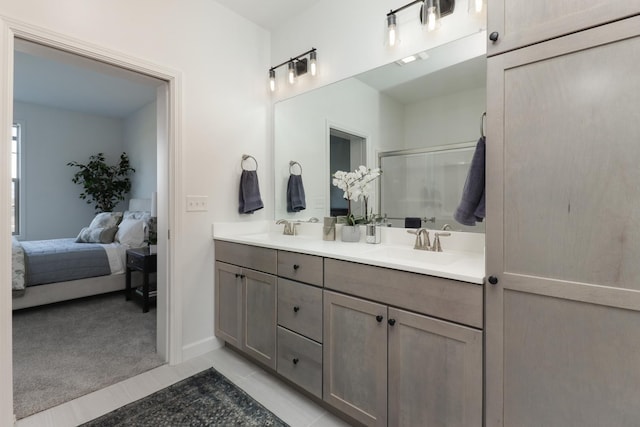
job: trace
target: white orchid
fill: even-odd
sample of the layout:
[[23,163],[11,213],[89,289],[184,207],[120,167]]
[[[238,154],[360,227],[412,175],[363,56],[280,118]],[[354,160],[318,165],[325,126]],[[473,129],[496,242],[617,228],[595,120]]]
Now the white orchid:
[[362,198],[365,204],[365,222],[368,222],[367,213],[367,206],[370,193],[372,189],[371,182],[380,176],[382,172],[380,168],[371,169],[361,165],[352,172],[336,171],[333,175],[332,184],[345,192],[342,197],[349,201],[348,206],[349,213],[348,216],[349,223],[354,224],[355,220],[351,212],[351,201],[357,201]]

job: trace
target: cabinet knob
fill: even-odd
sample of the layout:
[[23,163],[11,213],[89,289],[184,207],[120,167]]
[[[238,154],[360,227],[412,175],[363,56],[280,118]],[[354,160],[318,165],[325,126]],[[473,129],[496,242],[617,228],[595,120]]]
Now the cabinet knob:
[[376,318],[377,322],[382,322],[383,318],[383,316],[381,315],[377,315]]
[[297,358],[293,358],[292,363],[293,361],[294,366],[295,365],[299,362],[299,359]]
[[388,323],[390,326],[394,326],[396,322],[396,320],[394,319],[390,319],[389,318]]
[[297,264],[294,264],[293,267],[294,270],[297,270],[301,267]]
[[498,278],[495,276],[489,276],[488,280],[490,284],[495,285],[498,283]]
[[298,306],[294,306],[293,309],[293,311],[297,313],[300,309],[300,307]]
[[489,38],[491,41],[495,43],[498,39],[499,37],[499,33],[494,31],[495,32],[490,33]]

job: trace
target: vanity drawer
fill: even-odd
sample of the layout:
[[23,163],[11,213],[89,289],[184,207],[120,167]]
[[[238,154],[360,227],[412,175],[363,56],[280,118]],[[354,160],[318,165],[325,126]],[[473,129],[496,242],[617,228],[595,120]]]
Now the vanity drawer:
[[277,372],[283,376],[319,398],[322,398],[322,345],[299,335],[281,327],[278,327],[278,343]]
[[325,288],[331,289],[401,308],[471,326],[481,329],[483,325],[483,294],[481,285],[425,275],[372,266],[326,258],[325,263]]
[[278,324],[298,333],[322,343],[322,290],[323,289],[281,278],[278,278]]
[[255,246],[247,245],[237,243],[215,240],[215,259],[219,261],[252,269],[276,275],[277,267],[277,250]]
[[319,286],[323,286],[323,258],[318,256],[297,253],[284,251],[278,251],[278,276],[284,277],[298,281],[308,283]]

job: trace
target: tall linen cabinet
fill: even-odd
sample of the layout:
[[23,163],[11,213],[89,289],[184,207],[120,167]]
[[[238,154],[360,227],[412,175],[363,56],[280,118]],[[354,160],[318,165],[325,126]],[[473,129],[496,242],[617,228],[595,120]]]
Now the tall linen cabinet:
[[640,1],[548,1],[502,0],[489,2],[488,32],[497,40],[488,44],[487,127],[487,274],[490,280],[485,286],[485,426],[637,426],[640,421],[640,215],[640,15]]

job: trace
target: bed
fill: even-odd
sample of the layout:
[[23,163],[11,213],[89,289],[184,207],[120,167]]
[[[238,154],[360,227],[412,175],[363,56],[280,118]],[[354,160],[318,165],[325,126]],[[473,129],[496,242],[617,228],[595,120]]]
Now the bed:
[[12,246],[12,278],[13,310],[31,307],[125,289],[126,249],[144,245],[151,222],[149,199],[130,199],[129,210],[120,213],[98,214],[89,226],[82,229],[77,237],[73,238],[20,242],[14,239]]

